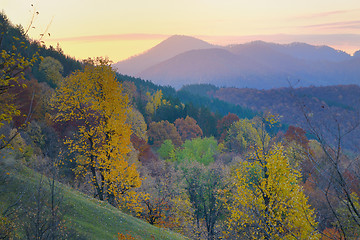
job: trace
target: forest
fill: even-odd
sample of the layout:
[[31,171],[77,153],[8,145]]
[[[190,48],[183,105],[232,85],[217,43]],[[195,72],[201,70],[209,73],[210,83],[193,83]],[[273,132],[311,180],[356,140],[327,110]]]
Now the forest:
[[[185,86],[180,90],[114,72],[110,59],[102,57],[80,61],[65,55],[60,47],[45,47],[42,42],[27,37],[27,29],[15,25],[2,13],[0,17],[0,105],[0,239],[91,239],[64,216],[66,210],[75,213],[76,203],[67,209],[63,203],[69,194],[58,193],[60,184],[88,197],[98,205],[104,204],[156,227],[181,234],[186,239],[335,239],[360,239],[360,169],[358,149],[350,143],[359,127],[359,115],[355,103],[336,101],[316,93],[317,88],[309,88],[313,93],[309,99],[316,95],[318,99],[310,104],[299,99],[298,104],[285,106],[290,100],[282,93],[283,89],[260,93],[269,95],[269,99],[281,99],[271,107],[263,107],[271,101],[262,101],[252,88],[228,91],[209,85]],[[40,175],[34,190],[9,187],[22,171],[33,171]],[[112,239],[138,239],[133,232],[119,229]],[[355,90],[353,86],[340,86],[349,90]],[[242,91],[244,95],[237,95],[235,91]],[[107,228],[98,220],[97,225]],[[352,111],[348,118],[345,111]]]

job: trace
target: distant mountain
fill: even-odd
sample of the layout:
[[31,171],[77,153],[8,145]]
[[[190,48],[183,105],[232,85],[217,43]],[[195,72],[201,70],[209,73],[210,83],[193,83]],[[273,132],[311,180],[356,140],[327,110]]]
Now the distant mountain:
[[175,35],[170,37],[154,47],[145,52],[144,53],[116,63],[113,66],[119,73],[133,76],[137,76],[142,71],[152,66],[161,62],[169,59],[179,54],[190,50],[199,49],[213,48],[215,46],[206,42],[192,37],[179,35]]
[[326,46],[313,46],[305,43],[279,44],[257,41],[244,44],[230,45],[225,47],[215,46],[195,38],[183,36],[173,36],[143,54],[115,64],[120,73],[131,75],[152,81],[157,84],[173,86],[178,89],[187,84],[200,84],[204,83],[230,87],[268,89],[289,86],[289,82],[297,86],[321,86],[343,84],[360,84],[360,60],[358,53],[353,56]]
[[327,46],[315,46],[304,43],[297,42],[289,44],[283,44],[269,43],[261,41],[255,41],[248,43],[244,44],[230,45],[226,47],[229,51],[234,52],[240,53],[243,51],[258,51],[261,49],[270,49],[274,52],[281,53],[301,60],[314,61],[324,61],[339,62],[351,59],[351,56],[345,52],[338,50],[332,48]]

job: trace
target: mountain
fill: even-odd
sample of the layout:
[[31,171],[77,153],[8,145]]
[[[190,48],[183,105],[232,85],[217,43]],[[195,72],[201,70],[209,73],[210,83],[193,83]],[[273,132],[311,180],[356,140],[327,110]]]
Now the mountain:
[[159,44],[152,48],[142,54],[135,56],[129,58],[123,61],[118,62],[113,65],[114,67],[119,73],[128,75],[135,76],[142,71],[154,65],[171,58],[179,54],[190,50],[199,49],[213,48],[214,46],[202,40],[187,36],[178,35],[174,35],[163,41]]
[[256,41],[244,44],[229,45],[224,47],[211,45],[201,40],[190,37],[180,36],[173,36],[143,54],[115,64],[119,72],[150,80],[157,84],[173,86],[178,89],[187,84],[199,84],[203,83],[229,87],[267,89],[290,86],[289,84],[298,86],[320,86],[344,84],[360,84],[360,79],[359,55],[352,56],[342,51],[339,51],[327,46],[314,46],[304,43],[279,44]]
[[324,61],[339,62],[351,59],[351,56],[345,52],[338,50],[332,48],[327,46],[315,46],[304,43],[297,42],[288,44],[281,44],[271,43],[260,41],[253,41],[253,42],[242,44],[230,45],[226,47],[229,51],[233,52],[238,53],[245,51],[251,51],[251,53],[258,52],[261,50],[269,51],[271,49],[273,53],[277,52],[278,53],[296,58],[300,60],[313,61]]

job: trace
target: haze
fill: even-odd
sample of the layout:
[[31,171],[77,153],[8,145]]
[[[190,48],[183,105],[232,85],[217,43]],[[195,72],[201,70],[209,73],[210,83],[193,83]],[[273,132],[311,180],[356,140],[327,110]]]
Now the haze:
[[40,32],[47,30],[51,34],[44,39],[47,45],[56,46],[58,42],[64,52],[79,59],[98,56],[107,56],[115,62],[143,52],[170,36],[176,34],[194,36],[212,43],[224,45],[234,43],[242,43],[254,40],[270,41],[279,43],[302,42],[319,45],[326,45],[351,53],[360,49],[360,1],[354,0],[337,1],[339,0],[297,1],[275,0],[274,1],[258,0],[251,1],[235,0],[218,1],[212,0],[185,0],[181,1],[157,0],[150,1],[144,0],[123,1],[115,0],[98,1],[94,0],[64,0],[60,1],[52,0],[0,0],[0,7],[13,23],[28,26],[34,9],[40,13],[34,23],[35,29],[30,30],[30,36],[38,40]]

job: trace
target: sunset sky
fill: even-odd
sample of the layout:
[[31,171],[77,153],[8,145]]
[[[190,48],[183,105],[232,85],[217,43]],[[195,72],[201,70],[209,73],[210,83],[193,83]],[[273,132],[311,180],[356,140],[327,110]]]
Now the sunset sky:
[[278,0],[183,0],[179,1],[171,0],[47,0],[0,0],[0,7],[14,24],[28,26],[34,9],[39,12],[34,22],[35,29],[30,29],[30,36],[35,39],[39,38],[39,33],[47,30],[51,34],[44,39],[47,45],[56,46],[58,42],[65,53],[78,59],[99,56],[107,56],[115,62],[140,53],[152,47],[173,34],[194,36],[209,42],[223,45],[233,43],[242,43],[255,40],[261,40],[281,43],[302,42],[318,45],[328,45],[347,52],[351,54],[355,51],[360,49],[360,0],[304,0],[300,1]]

